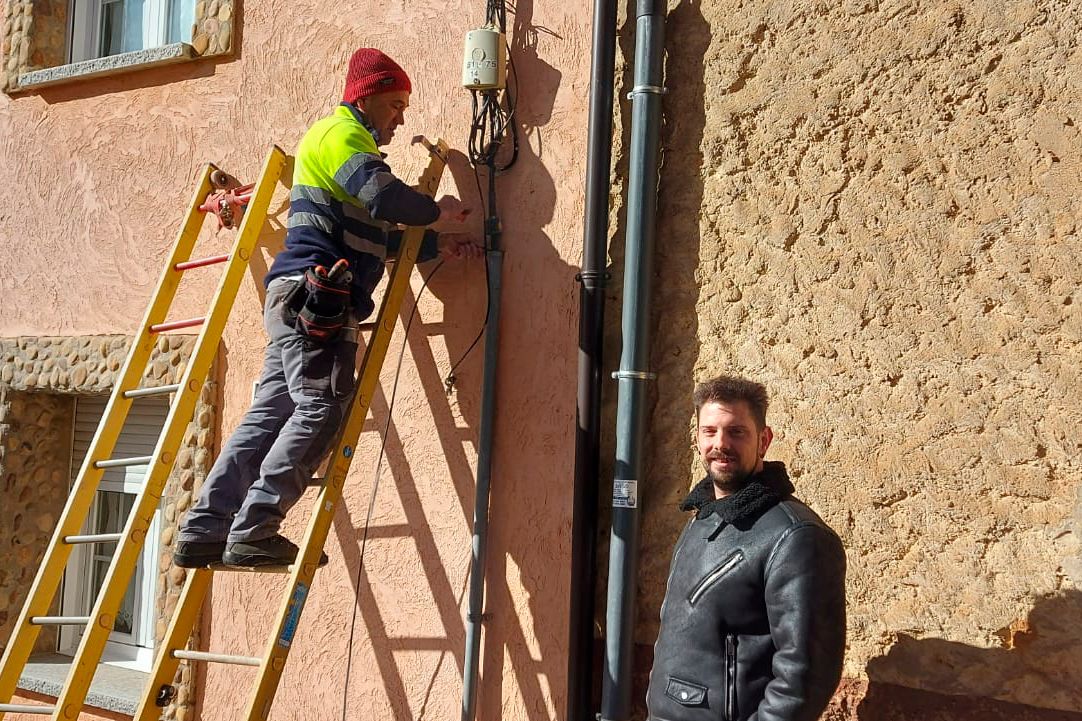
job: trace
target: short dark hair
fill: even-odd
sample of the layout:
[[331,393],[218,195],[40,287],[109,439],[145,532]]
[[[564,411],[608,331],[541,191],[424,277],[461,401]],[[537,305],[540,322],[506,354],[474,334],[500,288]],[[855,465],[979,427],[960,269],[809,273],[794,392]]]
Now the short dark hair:
[[693,397],[697,420],[703,404],[714,402],[721,403],[731,403],[735,401],[743,401],[748,404],[760,430],[766,426],[766,415],[769,404],[769,398],[765,385],[737,376],[721,375],[700,383],[695,389]]

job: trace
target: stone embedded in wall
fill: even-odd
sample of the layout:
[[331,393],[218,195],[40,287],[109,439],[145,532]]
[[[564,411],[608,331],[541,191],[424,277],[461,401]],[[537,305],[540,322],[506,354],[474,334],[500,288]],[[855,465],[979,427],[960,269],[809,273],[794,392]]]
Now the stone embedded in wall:
[[[67,492],[68,462],[75,403],[70,396],[17,391],[0,384],[0,446],[3,450],[0,462],[0,569],[0,638],[8,638],[20,611],[63,507]],[[54,651],[57,643],[56,627],[44,627],[35,644],[35,651]],[[50,612],[57,611],[55,602]]]
[[196,4],[191,43],[197,54],[202,55],[228,54],[232,49],[233,33],[234,0],[202,0]]
[[[214,431],[213,426],[216,421],[214,400],[217,395],[217,382],[209,379],[203,386],[192,420],[184,435],[184,445],[178,451],[178,457],[163,494],[163,499],[167,499],[167,507],[175,509],[169,522],[164,524],[160,540],[162,552],[159,559],[159,592],[156,609],[155,640],[160,643],[166,632],[186,577],[186,572],[172,563],[172,551],[175,546],[178,528],[184,513],[176,513],[188,509],[194,491],[198,490],[209,471],[213,453]],[[174,683],[178,688],[178,695],[166,710],[165,718],[188,718],[194,711],[194,695],[191,690],[189,662],[182,662],[174,678]],[[199,628],[197,624],[191,641],[193,648],[199,645]],[[184,365],[179,363],[173,369],[179,369]]]
[[6,0],[4,25],[0,29],[0,91],[8,92],[17,89],[19,75],[36,69],[61,65],[67,61],[67,41],[68,5],[60,0]]
[[29,56],[22,64],[24,68],[21,72],[64,64],[67,58],[66,34],[68,19],[68,3],[57,0],[39,0],[33,4],[32,16],[33,20],[33,31],[27,33],[32,42],[28,45]]
[[[18,75],[22,72],[32,54],[29,34],[32,16],[28,11],[32,10],[32,0],[4,0],[4,21],[0,31],[0,91],[7,92],[15,88]],[[21,66],[20,58],[25,58]]]

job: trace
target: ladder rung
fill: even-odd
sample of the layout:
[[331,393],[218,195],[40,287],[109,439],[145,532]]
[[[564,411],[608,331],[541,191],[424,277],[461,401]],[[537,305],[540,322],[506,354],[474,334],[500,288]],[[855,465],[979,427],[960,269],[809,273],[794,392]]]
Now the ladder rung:
[[95,468],[104,469],[120,467],[124,467],[150,464],[153,460],[154,456],[142,456],[138,457],[134,457],[101,461],[96,461],[94,464]]
[[182,271],[211,265],[224,262],[229,260],[229,254],[215,256],[182,262],[175,264],[173,268],[177,271]]
[[55,710],[56,706],[41,706],[10,704],[0,704],[0,713],[20,713],[44,715],[52,715]]
[[126,398],[133,398],[168,394],[177,392],[180,388],[180,384],[173,384],[156,387],[135,389],[124,391],[123,396]]
[[256,667],[260,666],[262,662],[261,658],[231,655],[185,650],[175,650],[172,655],[175,659],[186,660],[199,661]]
[[30,625],[46,626],[63,625],[88,625],[90,621],[90,616],[35,616],[30,618]]
[[226,572],[266,574],[286,574],[291,573],[293,569],[293,565],[240,566],[227,565],[220,563],[215,563],[208,566],[213,572]]
[[64,543],[72,545],[79,544],[118,542],[123,538],[123,533],[117,533],[113,534],[79,535],[67,536],[63,538]]
[[205,320],[204,316],[203,317],[174,321],[151,325],[148,332],[157,333],[196,326],[203,324]]

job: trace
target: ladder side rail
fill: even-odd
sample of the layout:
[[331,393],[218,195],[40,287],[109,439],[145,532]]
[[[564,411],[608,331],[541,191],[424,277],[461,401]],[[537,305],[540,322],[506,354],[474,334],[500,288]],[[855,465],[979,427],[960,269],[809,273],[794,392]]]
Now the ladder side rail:
[[218,348],[227,321],[285,163],[285,153],[275,145],[267,157],[230,253],[231,259],[220,280],[208,314],[180,382],[181,390],[177,393],[154,451],[154,458],[125,526],[123,538],[115,552],[79,646],[66,682],[57,699],[55,721],[78,717],[125,594],[166,482],[172,470],[186,428],[192,417],[197,399]]
[[159,691],[164,687],[173,685],[180,660],[173,655],[174,651],[185,648],[197,621],[214,573],[209,569],[194,569],[189,571],[167,631],[156,653],[152,671],[133,721],[158,721],[163,709],[157,703]]
[[[214,168],[208,164],[193,195],[185,222],[177,237],[172,251],[124,364],[61,515],[0,662],[0,703],[10,702],[41,628],[29,622],[31,617],[47,615],[60,584],[73,545],[64,542],[64,537],[78,535],[85,522],[105,469],[94,466],[95,461],[107,460],[125,423],[132,402],[123,391],[138,387],[157,340],[147,331],[150,325],[163,319],[172,303],[179,285],[179,275],[173,271],[173,264],[189,258],[203,224],[203,216],[198,207],[211,188],[210,175]],[[0,721],[5,713],[0,711]]]
[[[335,507],[341,499],[346,476],[354,455],[353,451],[364,425],[399,314],[424,235],[424,227],[411,227],[404,232],[399,253],[380,307],[374,331],[364,355],[352,405],[334,450],[330,464],[301,544],[297,560],[291,567],[290,579],[283,597],[277,628],[267,645],[245,716],[248,721],[264,721],[268,718],[293,639],[333,518]],[[431,196],[436,192],[444,169],[448,146],[437,140],[438,153],[434,154],[419,183],[418,189]]]

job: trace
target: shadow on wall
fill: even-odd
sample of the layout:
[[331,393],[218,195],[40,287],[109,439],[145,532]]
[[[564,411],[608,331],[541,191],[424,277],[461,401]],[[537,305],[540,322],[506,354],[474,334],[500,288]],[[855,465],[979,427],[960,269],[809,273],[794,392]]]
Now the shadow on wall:
[[[703,15],[700,0],[684,0],[671,8],[666,19],[666,56],[659,196],[653,272],[649,278],[652,301],[650,370],[659,375],[651,391],[644,475],[648,479],[640,488],[643,505],[639,578],[665,578],[673,547],[684,517],[677,508],[690,486],[691,445],[688,431],[699,341],[697,272],[701,262],[700,214],[704,198],[702,142],[706,123],[705,98],[705,59],[712,41],[711,28]],[[634,84],[635,2],[626,3],[623,26],[619,29],[620,56],[627,59],[615,93],[620,106],[618,147],[613,147],[616,164],[614,182],[622,191],[621,207],[610,248],[612,282],[607,290],[604,379],[618,368],[621,351],[621,300],[625,292],[624,277],[628,168],[631,133],[631,103],[625,95]],[[634,719],[645,718],[645,689],[657,624],[662,589],[640,588],[636,613],[632,702]],[[598,628],[605,625],[613,463],[615,452],[614,437],[603,434],[601,465],[597,618]],[[615,391],[607,385],[601,428],[615,428],[617,407]],[[600,682],[603,673],[599,649],[594,676]]]
[[[219,65],[236,61],[240,54],[238,49],[237,54],[211,56],[171,65],[136,68],[122,74],[82,78],[75,82],[68,82],[29,91],[27,94],[38,94],[48,105],[82,100],[140,89],[156,88],[194,79],[212,77],[216,74]],[[239,37],[236,41],[239,48]]]
[[[997,633],[1003,646],[999,648],[982,648],[935,638],[919,639],[900,634],[897,643],[884,655],[868,662],[869,687],[856,708],[855,718],[865,721],[1054,721],[1082,721],[1082,692],[1079,681],[1082,665],[1082,592],[1072,591],[1039,599],[1026,619],[1020,619]],[[828,718],[854,718],[849,715]]]
[[[536,721],[550,720],[549,700],[560,709],[566,647],[563,613],[567,591],[548,562],[566,542],[564,515],[555,510],[523,514],[524,509],[559,509],[561,478],[538,483],[533,469],[552,468],[552,459],[572,430],[532,428],[532,442],[521,447],[508,432],[502,439],[515,446],[514,454],[500,449],[502,430],[524,427],[534,413],[552,419],[546,409],[567,399],[573,412],[574,369],[561,363],[557,353],[535,351],[556,346],[570,337],[566,319],[552,309],[574,296],[576,267],[568,266],[559,256],[544,229],[551,223],[557,200],[556,184],[543,162],[542,128],[549,122],[562,74],[537,55],[536,39],[548,30],[531,25],[532,0],[517,2],[511,39],[520,92],[515,116],[521,141],[517,165],[498,181],[499,212],[503,221],[504,277],[497,427],[493,463],[484,631],[477,718],[500,718],[509,687],[518,688],[527,717]],[[468,577],[455,586],[442,562],[436,528],[447,528],[447,522],[434,523],[422,513],[427,473],[409,454],[390,413],[388,398],[377,388],[371,407],[371,427],[386,431],[385,469],[379,494],[396,493],[407,512],[405,525],[369,527],[368,538],[411,537],[445,637],[437,638],[391,638],[383,609],[376,603],[367,569],[357,570],[365,519],[341,506],[333,523],[355,586],[359,586],[358,622],[377,661],[377,678],[392,710],[392,721],[414,721],[437,716],[448,701],[431,696],[451,659],[461,675],[464,663],[465,631],[464,616]],[[480,418],[483,339],[465,356],[485,317],[484,272],[478,262],[469,271],[452,271],[450,267],[434,276],[427,290],[443,302],[443,320],[431,323],[415,317],[405,343],[428,404],[458,503],[442,512],[460,513],[472,530],[475,479],[467,444],[476,445]],[[395,655],[403,651],[437,651],[437,658],[424,664],[431,674],[419,707]],[[454,154],[448,167],[464,200],[481,210],[474,173],[461,154]],[[433,337],[442,337],[451,363],[466,357],[457,369],[454,397],[449,397],[444,383],[446,370],[433,352]],[[519,579],[530,605],[528,616],[516,609],[516,594],[507,582],[508,577]],[[416,298],[410,291],[400,321],[405,324]],[[461,537],[463,554],[469,551],[470,538]],[[507,382],[509,377],[530,378],[528,383]],[[554,538],[551,544],[538,543],[537,538]],[[431,266],[418,268],[427,277]],[[532,352],[521,352],[528,340]]]

